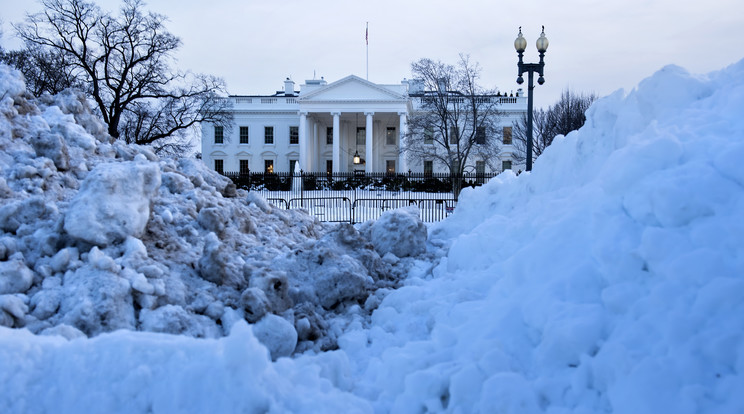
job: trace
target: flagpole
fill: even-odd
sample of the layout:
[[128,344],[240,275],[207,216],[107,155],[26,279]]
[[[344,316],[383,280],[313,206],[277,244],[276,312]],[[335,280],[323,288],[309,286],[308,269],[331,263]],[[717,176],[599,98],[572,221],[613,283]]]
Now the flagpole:
[[369,46],[368,39],[368,22],[366,22],[365,40],[366,44],[366,80],[369,81],[369,49],[368,44]]

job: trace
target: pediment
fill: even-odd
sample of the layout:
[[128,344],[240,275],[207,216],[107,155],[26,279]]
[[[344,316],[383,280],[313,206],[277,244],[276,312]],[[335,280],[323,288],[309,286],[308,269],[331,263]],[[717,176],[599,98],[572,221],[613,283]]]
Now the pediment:
[[299,98],[301,102],[355,101],[368,101],[372,102],[379,101],[406,101],[406,97],[383,86],[365,80],[354,75],[351,75],[338,81],[329,84],[311,92],[306,95]]

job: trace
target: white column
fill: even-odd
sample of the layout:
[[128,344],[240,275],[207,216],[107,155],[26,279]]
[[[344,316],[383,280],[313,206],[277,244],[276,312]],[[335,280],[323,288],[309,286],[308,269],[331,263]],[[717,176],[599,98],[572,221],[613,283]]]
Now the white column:
[[366,118],[366,125],[365,129],[366,135],[365,139],[366,149],[366,153],[365,155],[366,159],[365,172],[373,172],[375,167],[375,160],[373,152],[373,112],[365,112]]
[[333,116],[333,157],[332,164],[333,172],[341,172],[340,151],[340,112],[334,112],[330,114]]
[[319,171],[318,165],[319,165],[318,159],[319,155],[319,141],[318,132],[319,128],[318,123],[316,119],[313,120],[312,144],[311,149],[312,147],[311,158],[311,165],[308,171]]
[[308,171],[309,149],[310,151],[309,144],[307,134],[307,112],[300,112],[299,139],[300,154],[299,158],[300,168],[304,171]]
[[400,118],[399,125],[399,145],[398,147],[399,151],[398,172],[403,173],[408,173],[408,167],[406,159],[406,154],[402,150],[405,146],[404,144],[406,139],[407,129],[407,112],[399,112],[398,114]]

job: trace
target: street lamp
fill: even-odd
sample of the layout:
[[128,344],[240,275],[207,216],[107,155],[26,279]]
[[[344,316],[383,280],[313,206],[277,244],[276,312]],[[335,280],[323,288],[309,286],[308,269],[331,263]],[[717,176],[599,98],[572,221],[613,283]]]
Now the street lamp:
[[527,129],[527,147],[526,170],[531,172],[532,166],[533,140],[533,91],[534,87],[533,80],[533,76],[534,72],[539,73],[538,84],[542,85],[545,81],[543,76],[544,62],[544,55],[547,49],[549,43],[544,32],[544,26],[542,26],[542,32],[536,42],[536,46],[539,53],[540,59],[539,63],[523,63],[523,54],[527,45],[526,39],[523,37],[520,25],[518,36],[514,41],[514,45],[519,57],[517,83],[521,85],[524,81],[522,74],[528,71],[528,106],[527,110],[528,114]]

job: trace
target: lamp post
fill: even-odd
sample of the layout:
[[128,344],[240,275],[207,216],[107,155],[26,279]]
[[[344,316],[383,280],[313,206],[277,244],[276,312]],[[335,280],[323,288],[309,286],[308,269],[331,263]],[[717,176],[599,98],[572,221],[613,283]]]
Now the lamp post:
[[532,166],[533,140],[533,88],[534,90],[533,78],[536,71],[539,75],[538,84],[542,85],[545,81],[543,76],[544,62],[544,55],[547,49],[549,43],[545,35],[543,26],[541,35],[536,42],[536,46],[539,53],[540,60],[539,63],[523,63],[523,54],[527,45],[526,39],[523,37],[520,25],[518,36],[514,42],[514,46],[518,54],[519,59],[518,66],[518,74],[517,83],[521,85],[524,81],[522,76],[524,72],[528,72],[528,106],[527,110],[528,114],[527,129],[527,147],[526,170],[531,172]]

